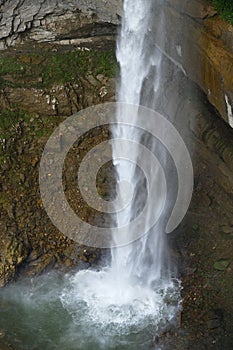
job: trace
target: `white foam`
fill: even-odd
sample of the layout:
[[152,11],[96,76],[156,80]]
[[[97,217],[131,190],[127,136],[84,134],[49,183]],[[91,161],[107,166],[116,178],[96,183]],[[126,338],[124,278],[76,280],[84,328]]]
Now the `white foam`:
[[227,107],[228,119],[229,124],[233,129],[233,114],[231,105],[227,95],[225,93],[225,99]]
[[[62,293],[61,298],[63,306],[72,316],[75,324],[81,326],[87,325],[90,330],[94,327],[105,329],[105,331],[111,330],[111,335],[118,334],[128,334],[135,326],[138,332],[150,325],[154,325],[156,330],[160,323],[165,321],[169,321],[173,318],[179,307],[177,302],[179,293],[179,286],[175,287],[172,282],[168,285],[164,286],[162,282],[159,289],[155,290],[139,284],[135,280],[135,283],[129,283],[129,280],[121,280],[120,286],[114,275],[112,275],[112,270],[108,268],[99,272],[90,270],[79,271],[75,276],[70,277],[69,283]],[[169,299],[170,303],[164,301]]]

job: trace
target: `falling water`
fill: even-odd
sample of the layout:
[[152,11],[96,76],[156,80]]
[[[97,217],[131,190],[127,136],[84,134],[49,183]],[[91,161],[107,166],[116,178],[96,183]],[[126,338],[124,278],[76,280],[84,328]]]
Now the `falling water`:
[[[117,53],[117,58],[120,64],[121,74],[118,90],[118,101],[127,104],[141,105],[155,109],[159,103],[158,91],[160,86],[161,64],[162,53],[153,44],[151,32],[153,28],[153,34],[162,36],[163,16],[162,7],[156,9],[159,14],[159,26],[156,22],[156,32],[153,27],[155,2],[140,0],[125,0],[124,5],[124,14],[120,36],[118,40]],[[169,266],[169,258],[166,252],[166,245],[163,223],[162,221],[148,232],[142,232],[143,238],[124,247],[112,249],[112,270],[118,281],[119,289],[122,285],[124,290],[135,281],[152,290],[156,286],[163,286],[170,285],[171,281]],[[117,215],[116,219],[118,227],[128,224],[137,214],[143,202],[146,190],[144,178],[137,170],[138,154],[138,146],[143,139],[144,145],[153,152],[160,148],[160,158],[163,159],[163,164],[166,168],[166,151],[160,147],[157,140],[132,127],[128,127],[118,123],[113,129],[114,138],[134,141],[135,147],[130,149],[130,162],[120,161],[116,158],[121,152],[117,143],[113,143],[113,158],[117,170],[118,182],[128,181],[131,185],[133,197],[129,207],[125,210],[120,211]],[[161,176],[158,169],[152,168],[146,170],[157,184],[157,191],[154,195],[154,199],[145,218],[146,221],[160,209],[160,200]],[[118,109],[117,117],[127,112],[127,105],[121,104]],[[132,124],[136,123],[141,114],[131,115]],[[119,197],[124,197],[125,188],[119,185]],[[127,236],[133,238],[132,226],[128,225]],[[118,244],[117,233],[114,237],[114,243]]]
[[[126,0],[124,3],[124,14],[120,36],[118,40],[117,53],[117,58],[120,65],[121,73],[117,97],[118,101],[127,104],[150,106],[155,104],[161,58],[161,54],[156,51],[152,53],[150,45],[151,18],[152,2],[141,0]],[[154,280],[160,279],[162,270],[162,263],[164,251],[163,233],[158,228],[150,242],[148,235],[135,244],[131,244],[125,247],[112,250],[112,269],[118,277],[121,283],[122,275],[128,274],[125,277],[128,281],[135,277],[143,280],[144,284],[149,284]],[[113,159],[116,165],[118,178],[118,182],[127,181],[131,184],[131,188],[134,193],[131,203],[127,210],[122,211],[117,214],[117,225],[120,227],[128,223],[135,216],[141,205],[143,194],[146,190],[142,177],[137,172],[136,166],[138,159],[138,146],[144,134],[135,128],[123,126],[119,123],[113,129],[113,134],[116,139],[134,140],[134,146],[131,150],[130,162],[121,161],[117,162],[117,157],[119,150],[117,144],[113,144]],[[154,215],[155,210],[160,206],[159,199],[155,197],[153,205],[147,215]],[[127,113],[127,106],[122,105],[118,108],[117,117],[122,113]],[[154,181],[159,182],[159,174],[156,175],[157,169],[146,169],[154,172]],[[132,125],[141,116],[134,113],[132,117]],[[133,238],[133,233],[129,224],[127,235]],[[119,196],[124,197],[124,188],[119,187]],[[150,151],[156,148],[156,143],[154,139]],[[117,234],[114,239],[117,246],[118,241]],[[151,93],[151,88],[153,91],[153,96]],[[147,259],[150,267],[146,262]]]

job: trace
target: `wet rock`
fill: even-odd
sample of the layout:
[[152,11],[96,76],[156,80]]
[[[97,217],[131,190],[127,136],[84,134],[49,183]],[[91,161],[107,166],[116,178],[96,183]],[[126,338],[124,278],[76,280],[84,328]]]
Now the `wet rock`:
[[[110,99],[114,100],[115,92],[115,86],[114,79],[109,79],[107,85],[97,90],[95,89],[101,84],[93,76],[89,76],[88,79],[80,78],[79,83],[79,87],[76,83],[68,82],[65,85],[61,84],[55,84],[47,93],[45,89],[37,88],[6,88],[5,92],[11,105],[18,104],[22,110],[26,110],[30,113],[38,112],[39,110],[40,115],[48,116],[65,115],[70,115],[88,106],[99,103],[103,101],[103,97],[108,94],[108,100]],[[0,91],[0,104],[3,104],[3,95]],[[23,150],[19,145],[18,151],[22,155]],[[85,93],[82,98],[80,92]],[[37,130],[41,129],[37,127]]]
[[218,308],[213,310],[212,310],[207,314],[208,318],[207,325],[208,329],[213,330],[220,328],[224,329],[225,327],[224,312],[222,309]]
[[[176,62],[188,76],[200,86],[206,94],[209,100],[217,109],[226,122],[233,126],[232,107],[232,84],[231,79],[233,66],[232,61],[232,26],[220,19],[211,5],[203,1],[194,0],[191,4],[180,0],[173,1],[168,0],[169,7],[165,5],[165,17],[169,28],[165,27],[167,42],[174,42],[174,45],[166,45],[158,39],[157,43],[168,57],[172,57],[172,63]],[[102,0],[79,1],[78,4],[73,0],[67,4],[64,0],[57,5],[57,0],[50,1],[46,0],[28,7],[25,2],[21,3],[16,1],[16,5],[3,3],[0,8],[4,14],[1,19],[0,34],[2,47],[29,39],[38,42],[42,41],[80,45],[82,42],[86,44],[88,36],[91,44],[94,37],[102,37],[116,34],[116,26],[119,22],[122,4],[122,0],[106,2]],[[175,33],[168,30],[172,24],[175,28],[178,21],[186,28],[185,32],[178,31]],[[52,112],[56,110],[56,106],[51,103]],[[195,38],[195,44],[190,48],[193,38]],[[40,76],[38,82],[43,81]],[[21,36],[25,31],[27,35]],[[95,15],[95,23],[92,22]]]
[[15,213],[15,205],[13,204],[9,204],[9,203],[5,205],[5,208],[10,219],[14,219]]
[[49,253],[41,256],[40,258],[33,260],[30,261],[26,268],[26,274],[31,276],[40,274],[51,269],[55,266],[56,260],[55,256],[53,254],[49,254]]
[[43,254],[43,251],[39,251],[39,249],[35,250],[34,248],[30,254],[27,259],[27,263],[30,263],[35,261],[39,259],[38,258]]
[[19,174],[19,178],[22,184],[23,183],[24,183],[26,178],[25,175],[26,174],[21,173]]
[[101,98],[102,98],[108,94],[108,91],[106,87],[104,86],[102,86],[99,91],[99,94]]
[[97,81],[92,75],[88,75],[86,78],[91,85],[95,87],[99,85],[98,79]]
[[16,235],[12,237],[11,236],[5,237],[2,243],[3,243],[3,248],[1,249],[0,264],[0,287],[4,286],[7,283],[14,277],[20,265],[24,262],[27,257],[29,253],[29,250],[27,246],[24,242],[17,238],[17,235]]

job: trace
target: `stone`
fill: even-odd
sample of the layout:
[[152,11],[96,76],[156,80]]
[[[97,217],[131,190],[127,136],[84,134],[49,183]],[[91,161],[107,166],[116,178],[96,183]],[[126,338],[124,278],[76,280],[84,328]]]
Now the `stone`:
[[221,233],[222,232],[227,234],[231,234],[232,233],[233,235],[233,227],[231,226],[225,225],[224,225],[220,226]]
[[[165,23],[164,31],[167,38],[166,42],[175,43],[171,45],[164,45],[163,36],[156,38],[156,44],[168,58],[185,72],[194,82],[198,84],[226,122],[233,127],[233,94],[232,89],[233,63],[233,26],[220,19],[212,5],[201,0],[195,0],[191,2],[180,0],[167,0],[164,7]],[[116,35],[116,27],[120,22],[119,18],[121,14],[122,0],[108,1],[100,0],[78,1],[72,0],[68,3],[63,0],[58,4],[57,0],[38,2],[32,2],[29,6],[27,1],[21,3],[16,0],[15,4],[3,2],[1,6],[2,17],[0,21],[0,47],[12,45],[18,42],[27,41],[27,38],[36,42],[58,42],[67,45],[79,45],[83,43],[92,42],[93,38],[103,38],[103,34],[107,37]],[[58,113],[54,105],[50,105],[50,115]],[[178,31],[170,31],[170,26],[177,27],[178,22]],[[63,114],[63,106],[59,106],[59,113]],[[95,15],[95,26],[93,22],[93,15]],[[38,104],[43,102],[38,98]],[[25,102],[25,97],[20,100]],[[101,90],[100,95],[104,97]],[[94,102],[88,99],[89,103]],[[26,35],[22,35],[26,30]]]
[[207,324],[208,328],[209,329],[211,330],[221,327],[221,325],[219,319],[216,318],[216,319],[209,320]]
[[217,261],[214,264],[214,269],[219,270],[217,271],[222,271],[226,270],[230,263],[230,259],[221,259]]

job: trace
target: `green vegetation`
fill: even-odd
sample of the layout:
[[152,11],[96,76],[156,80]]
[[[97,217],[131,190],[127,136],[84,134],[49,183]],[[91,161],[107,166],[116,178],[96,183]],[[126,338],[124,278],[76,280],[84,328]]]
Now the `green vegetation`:
[[11,111],[12,110],[5,109],[1,111],[0,116],[0,135],[2,138],[6,137],[7,133],[11,131],[9,129],[13,126],[14,126],[17,121],[17,117],[16,113]]
[[96,50],[84,51],[79,50],[75,51],[63,52],[43,51],[40,53],[23,53],[16,56],[11,54],[4,57],[0,58],[0,88],[4,88],[5,86],[20,87],[26,87],[49,88],[55,83],[64,84],[67,82],[77,82],[79,77],[84,76],[89,73],[92,73],[93,75],[102,74],[108,77],[115,77],[116,67],[117,67],[114,51],[94,51]]
[[214,4],[216,9],[221,16],[222,18],[226,20],[232,24],[233,24],[233,0],[212,0]]
[[22,136],[26,136],[27,139],[36,137],[49,136],[55,127],[59,122],[59,118],[55,118],[50,116],[45,116],[44,115],[42,119],[38,114],[34,113],[29,113],[25,111],[16,108],[12,109],[4,109],[0,111],[0,139],[9,139],[14,137],[15,139]]

